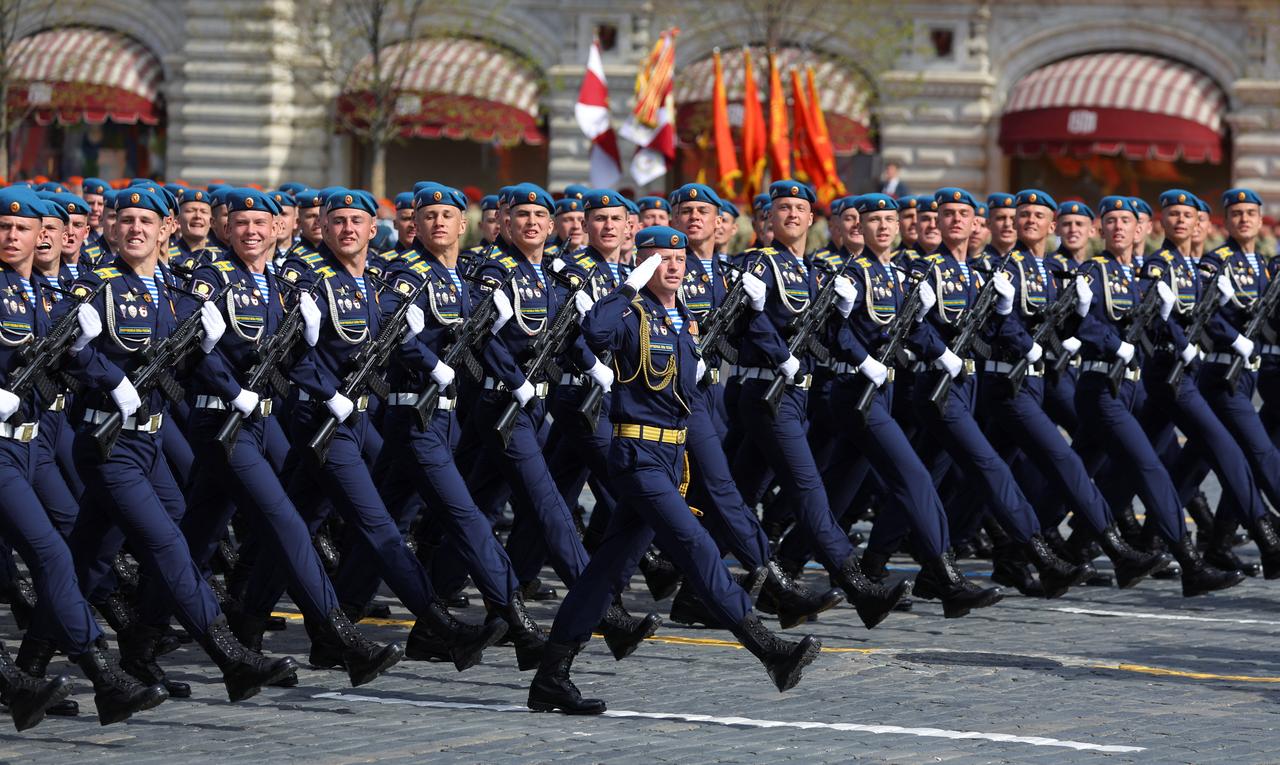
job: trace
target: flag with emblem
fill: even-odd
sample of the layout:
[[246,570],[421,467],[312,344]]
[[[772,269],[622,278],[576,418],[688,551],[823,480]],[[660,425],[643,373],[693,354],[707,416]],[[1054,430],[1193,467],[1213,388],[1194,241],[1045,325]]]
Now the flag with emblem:
[[575,116],[581,130],[591,142],[589,179],[592,187],[613,187],[621,176],[620,154],[610,115],[608,89],[599,49],[599,43],[596,39],[590,48],[587,66],[575,106]]
[[810,115],[809,124],[812,131],[812,145],[823,173],[830,197],[826,201],[847,195],[847,189],[838,175],[833,145],[831,141],[819,95],[816,86],[814,71],[812,65],[806,65],[807,89],[807,97]]
[[780,180],[791,176],[790,155],[791,151],[786,110],[786,101],[775,56],[770,52],[769,59],[770,76],[769,97],[768,151],[770,171],[773,179]]
[[728,106],[722,63],[719,48],[713,52],[714,68],[713,109],[713,132],[719,177],[718,190],[726,199],[736,198],[736,188],[742,176],[738,163],[729,123]]
[[813,186],[818,193],[820,202],[824,203],[831,200],[821,198],[823,190],[823,175],[821,165],[817,160],[812,143],[812,128],[807,98],[801,84],[798,72],[794,68],[789,72],[792,94],[792,106],[793,110],[792,129],[792,176]]
[[638,145],[630,166],[630,173],[637,183],[643,186],[665,175],[668,167],[675,160],[673,79],[675,56],[675,40],[679,30],[673,27],[660,36],[638,76],[635,84],[636,102],[631,116],[619,131],[622,136]]
[[763,189],[763,177],[766,164],[766,129],[764,113],[754,75],[753,66],[748,48],[743,47],[744,88],[743,101],[744,109],[742,127],[744,188],[743,197],[749,200]]

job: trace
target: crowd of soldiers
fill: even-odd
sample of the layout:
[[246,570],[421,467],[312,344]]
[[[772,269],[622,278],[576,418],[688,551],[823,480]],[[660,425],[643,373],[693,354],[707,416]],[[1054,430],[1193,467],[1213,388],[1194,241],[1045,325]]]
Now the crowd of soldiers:
[[[166,675],[160,657],[194,641],[219,668],[231,702],[298,681],[296,660],[262,654],[263,633],[285,626],[274,610],[286,592],[304,617],[312,668],[343,670],[357,687],[406,658],[473,667],[493,645],[512,644],[519,671],[532,670],[530,709],[598,715],[606,703],[583,697],[570,679],[572,660],[595,632],[621,661],[663,625],[659,614],[632,615],[619,598],[637,571],[673,622],[729,630],[785,692],[819,654],[819,640],[779,635],[848,600],[868,630],[919,598],[940,601],[947,619],[997,604],[1007,589],[1051,599],[1083,584],[1132,587],[1148,577],[1179,578],[1185,597],[1233,587],[1249,576],[1280,577],[1280,544],[1268,505],[1280,508],[1280,363],[1274,270],[1258,252],[1262,200],[1250,189],[1230,189],[1221,200],[1226,242],[1206,252],[1211,206],[1187,190],[1161,193],[1158,214],[1142,199],[1109,195],[1092,207],[1032,189],[980,199],[959,187],[901,200],[880,193],[840,198],[827,205],[828,244],[805,251],[819,204],[806,183],[779,179],[753,200],[751,246],[727,253],[740,212],[705,184],[633,201],[612,190],[569,186],[558,199],[532,183],[515,184],[481,200],[480,244],[465,249],[471,202],[460,190],[425,180],[395,198],[395,246],[376,248],[378,201],[361,189],[194,187],[137,179],[117,188],[92,177],[77,186],[17,184],[0,190],[0,586],[23,633],[15,656],[0,648],[0,691],[19,730],[78,710],[67,677],[46,672],[61,651],[91,679],[104,726],[192,691]],[[383,583],[416,620],[404,644],[372,642],[357,624],[390,611],[374,598]],[[548,631],[530,616],[524,600],[560,597],[538,577],[548,563],[567,590]],[[956,557],[990,558],[993,584],[971,582]],[[483,617],[458,619],[468,579],[483,599]],[[1236,557],[1242,530],[1261,552],[1261,567]],[[920,566],[913,583],[888,568],[900,553]],[[811,560],[827,572],[829,588],[800,581]],[[1223,501],[1212,509],[1199,487],[1214,472]],[[1166,238],[1154,252],[1143,245],[1157,218]],[[98,620],[115,631],[114,654]],[[866,540],[851,526],[872,520]]]

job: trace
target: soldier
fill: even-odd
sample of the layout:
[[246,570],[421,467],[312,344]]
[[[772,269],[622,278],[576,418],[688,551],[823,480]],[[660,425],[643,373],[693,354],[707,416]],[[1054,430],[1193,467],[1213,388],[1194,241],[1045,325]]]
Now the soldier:
[[979,252],[1001,258],[1017,245],[1016,213],[1016,203],[1014,195],[1006,192],[996,192],[988,196],[986,204],[988,209],[987,224],[989,231],[989,243]]
[[607,708],[602,700],[584,699],[570,678],[571,663],[655,536],[696,586],[701,600],[731,629],[745,647],[760,659],[781,692],[796,686],[803,669],[817,657],[821,643],[810,635],[795,643],[784,641],[768,631],[750,609],[750,599],[729,575],[713,542],[690,512],[678,488],[686,480],[682,446],[687,435],[684,418],[702,373],[689,327],[693,317],[678,304],[677,296],[684,280],[683,265],[687,243],[683,235],[668,227],[650,227],[639,232],[640,262],[621,288],[602,299],[584,320],[583,329],[595,353],[612,352],[620,386],[610,413],[614,432],[609,465],[621,502],[605,537],[582,577],[572,586],[556,618],[544,658],[531,685],[527,706],[536,711],[560,711],[570,714],[602,714]]
[[754,241],[752,246],[757,248],[770,246],[772,242],[771,220],[770,213],[771,201],[767,192],[754,196],[752,203],[753,213],[752,224],[754,236]]
[[1077,201],[1063,203],[1059,208],[1055,223],[1055,232],[1059,240],[1058,250],[1051,256],[1058,266],[1065,269],[1074,270],[1089,258],[1089,242],[1095,235],[1095,213],[1087,204]]
[[917,246],[917,221],[919,198],[914,196],[907,196],[899,200],[900,229],[899,227],[900,245],[894,259],[905,268],[905,261],[923,254]]
[[640,210],[640,222],[641,227],[658,226],[666,226],[670,225],[671,206],[666,199],[660,196],[645,196],[635,201]]
[[[396,241],[395,252],[402,253],[414,248],[416,236],[414,203],[416,188],[414,192],[400,192],[394,197],[395,215],[393,222],[393,226],[396,233]],[[387,253],[383,253],[383,257],[387,258]]]
[[991,238],[991,231],[987,224],[987,219],[990,211],[987,203],[979,202],[975,212],[975,221],[974,230],[970,238],[969,251],[982,254]]
[[211,198],[207,191],[200,189],[183,189],[178,197],[179,213],[179,236],[176,243],[181,253],[174,265],[189,274],[201,265],[218,257],[218,252],[207,252],[212,218]]
[[107,182],[98,178],[88,177],[83,180],[81,190],[81,196],[90,206],[88,221],[90,233],[86,241],[91,244],[96,242],[101,236],[104,226],[103,212],[106,206],[105,194],[111,187]]
[[564,257],[567,263],[570,255],[580,247],[585,239],[584,227],[583,196],[564,197],[556,202],[552,235],[546,245],[548,258]]

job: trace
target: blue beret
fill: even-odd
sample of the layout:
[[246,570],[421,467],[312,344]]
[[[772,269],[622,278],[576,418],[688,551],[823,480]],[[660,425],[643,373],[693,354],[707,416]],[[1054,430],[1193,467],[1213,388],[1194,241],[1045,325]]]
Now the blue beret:
[[659,210],[671,213],[671,205],[667,200],[660,196],[645,196],[636,201],[641,211],[652,210]]
[[1251,189],[1245,188],[1232,188],[1223,193],[1222,204],[1225,210],[1236,204],[1248,203],[1262,206],[1262,201],[1259,195]]
[[772,201],[768,194],[762,193],[754,196],[752,202],[753,210],[757,212],[770,210]]
[[582,200],[577,197],[565,197],[555,201],[554,210],[555,215],[577,212],[582,212],[584,208]]
[[39,184],[36,188],[37,191],[54,193],[63,192],[67,190],[65,186],[58,182],[51,181]]
[[148,186],[154,186],[156,182],[152,179],[143,177],[135,177],[130,179],[127,187]]
[[1181,189],[1171,189],[1161,193],[1159,200],[1159,205],[1163,209],[1173,206],[1184,205],[1198,209],[1195,195],[1188,191]]
[[853,198],[852,205],[860,214],[865,214],[883,211],[897,211],[899,207],[899,201],[890,196],[879,193],[867,193]]
[[118,211],[133,208],[148,210],[154,212],[163,218],[169,214],[168,204],[160,194],[143,187],[131,187],[117,191],[112,200],[112,208]]
[[793,179],[783,179],[770,184],[768,192],[771,200],[777,200],[781,198],[798,198],[807,201],[811,204],[816,204],[816,196],[812,188],[805,184]]
[[1197,196],[1195,200],[1198,211],[1207,214],[1211,214],[1211,209],[1208,203],[1201,198]]
[[1058,206],[1058,216],[1074,215],[1078,215],[1087,217],[1091,220],[1095,219],[1094,211],[1085,203],[1076,201],[1064,202]]
[[377,202],[369,192],[362,190],[333,187],[325,197],[324,208],[325,213],[342,209],[354,209],[363,211],[376,217],[378,208]]
[[516,186],[505,186],[500,188],[497,196],[499,204],[510,204],[511,196]]
[[394,200],[394,206],[396,210],[407,209],[413,209],[415,205],[415,200],[416,188],[414,192],[401,192],[395,195]]
[[689,183],[683,185],[672,192],[669,197],[669,201],[673,208],[684,202],[703,202],[712,204],[719,208],[723,204],[718,195],[708,185],[696,183]]
[[218,188],[210,190],[209,196],[213,207],[225,206],[226,202],[225,195],[235,187],[220,185]]
[[291,181],[280,184],[278,188],[282,191],[291,194],[304,190],[308,187],[305,184],[294,181]]
[[434,182],[426,182],[413,194],[413,204],[415,208],[436,205],[445,205],[452,206],[465,211],[467,207],[466,197],[457,189]]
[[225,194],[225,202],[228,208],[228,213],[240,211],[263,211],[276,215],[280,214],[281,210],[278,204],[266,193],[250,188],[235,188],[228,190]]
[[166,183],[162,186],[172,194],[176,200],[186,187],[173,183]]
[[940,206],[947,203],[967,205],[975,209],[977,208],[977,202],[969,192],[963,189],[955,187],[945,187],[937,190],[933,196],[932,201],[935,209]]
[[[935,200],[933,195],[926,194],[915,197],[916,201],[916,209],[920,212],[935,212],[938,210],[939,202]],[[976,199],[973,206],[976,208]]]
[[206,188],[210,193],[215,193],[220,190],[232,188],[231,184],[215,182],[207,184]]
[[986,204],[991,209],[1013,209],[1017,206],[1014,195],[1006,192],[997,192],[988,195]]
[[975,217],[985,218],[988,217],[989,208],[986,203],[979,201],[975,208]]
[[0,189],[0,214],[28,218],[40,218],[45,216],[45,202],[28,188],[16,186]]
[[104,190],[102,195],[104,199],[104,209],[112,209],[114,204],[114,200],[116,192],[114,189],[108,188]]
[[53,200],[55,192],[42,190],[35,192],[44,209],[44,217],[55,217],[66,223],[70,221],[69,213],[65,208]]
[[87,195],[91,194],[98,195],[103,195],[106,190],[110,189],[110,185],[105,180],[94,177],[87,177],[83,180],[82,187],[82,194]]
[[899,206],[899,210],[916,210],[919,205],[919,197],[909,195],[898,199]]
[[1136,214],[1144,214],[1149,217],[1153,216],[1153,210],[1149,204],[1146,201],[1139,197],[1130,197],[1130,199],[1133,209]]
[[635,238],[635,245],[637,249],[651,248],[668,249],[681,249],[687,247],[687,238],[684,233],[668,226],[650,226],[639,231]]
[[294,197],[298,208],[316,208],[322,206],[322,197],[318,190],[308,188],[304,188],[294,193]]
[[836,217],[842,214],[845,210],[850,208],[856,198],[855,196],[847,196],[833,199],[829,206],[829,212],[832,217]]
[[563,197],[581,201],[590,190],[588,187],[580,184],[569,184],[564,188]]
[[282,212],[284,207],[297,207],[296,200],[291,193],[282,189],[277,190],[266,192],[271,199],[280,207]]
[[629,215],[634,215],[639,216],[640,212],[638,205],[627,197],[623,196],[622,199],[622,203],[627,210]]
[[737,207],[731,202],[727,200],[722,200],[722,209],[721,214],[728,214],[735,219],[739,217],[740,213]]
[[508,203],[511,207],[531,204],[541,206],[551,212],[555,212],[555,202],[547,191],[538,185],[530,183],[522,183],[510,187]]
[[88,215],[90,211],[90,207],[86,201],[79,196],[66,192],[53,194],[48,198],[67,211],[68,215]]
[[497,210],[499,205],[499,200],[497,195],[491,195],[484,195],[481,200],[480,205],[482,211],[493,210]]
[[1048,194],[1041,190],[1035,189],[1027,189],[1017,193],[1015,201],[1016,206],[1035,205],[1046,207],[1055,212],[1059,209],[1056,201]]
[[621,207],[626,208],[626,202],[624,196],[611,189],[592,189],[585,194],[582,200],[584,210],[604,209],[614,207]]
[[1135,203],[1136,199],[1132,197],[1114,195],[1110,195],[1100,199],[1099,206],[1100,215],[1105,217],[1106,214],[1113,212],[1128,212],[1136,217],[1137,213],[1137,209]]

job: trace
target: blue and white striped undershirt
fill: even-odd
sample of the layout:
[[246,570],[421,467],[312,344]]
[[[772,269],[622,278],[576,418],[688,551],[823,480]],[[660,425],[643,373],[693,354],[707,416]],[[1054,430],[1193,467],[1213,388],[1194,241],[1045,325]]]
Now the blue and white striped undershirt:
[[30,279],[29,278],[19,277],[24,293],[24,295],[28,303],[34,304],[34,296]]
[[250,272],[257,286],[260,293],[264,300],[269,297],[269,286],[268,275],[265,273]]
[[450,268],[446,267],[450,279],[460,294],[462,290],[462,282],[457,273],[456,268]]
[[160,295],[156,280],[154,276],[149,276],[139,275],[139,278],[143,281],[144,285],[150,294],[153,302],[157,305],[159,305]]
[[684,321],[677,308],[673,307],[669,308],[664,308],[672,324],[675,335],[679,335],[680,331],[682,330]]
[[616,262],[605,262],[612,276],[615,283],[621,283],[620,268],[620,264]]
[[362,295],[364,300],[369,300],[369,294],[365,278],[363,277],[353,277],[357,284],[357,288]]
[[65,265],[70,272],[73,278],[79,278],[79,269],[78,264],[74,263],[66,263]]

